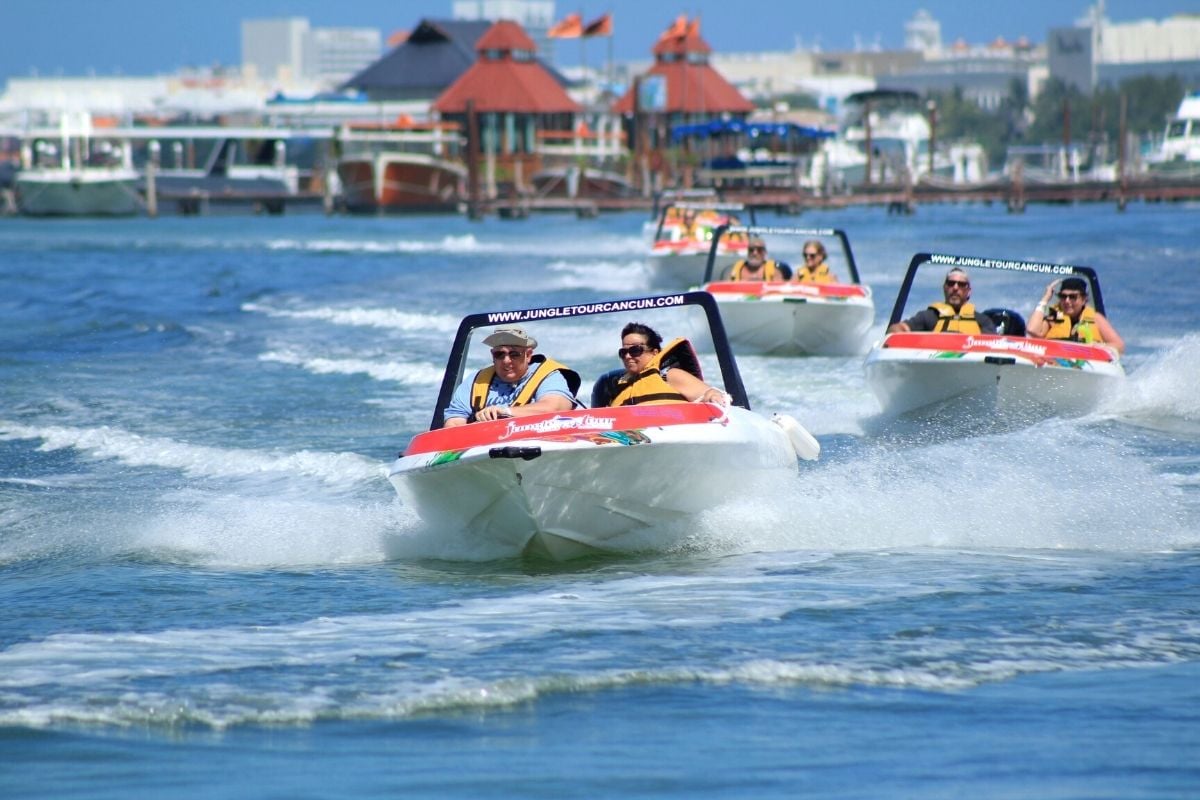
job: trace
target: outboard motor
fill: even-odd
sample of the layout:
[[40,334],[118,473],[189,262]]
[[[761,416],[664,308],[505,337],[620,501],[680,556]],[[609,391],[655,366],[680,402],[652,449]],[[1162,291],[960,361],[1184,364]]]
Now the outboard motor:
[[1002,308],[990,308],[981,312],[990,318],[995,325],[997,334],[1009,336],[1022,337],[1026,335],[1026,326],[1023,317],[1014,310]]

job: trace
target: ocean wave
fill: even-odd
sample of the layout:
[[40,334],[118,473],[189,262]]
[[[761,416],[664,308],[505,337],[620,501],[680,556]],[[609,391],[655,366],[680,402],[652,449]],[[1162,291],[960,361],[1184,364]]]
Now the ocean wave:
[[322,307],[310,309],[280,309],[257,303],[243,303],[242,311],[264,314],[271,317],[322,320],[341,325],[371,327],[409,331],[433,331],[452,334],[457,330],[459,319],[448,315],[416,313],[384,308],[338,308]]
[[319,357],[305,357],[291,351],[270,351],[260,355],[258,360],[297,366],[315,374],[364,374],[378,381],[391,381],[411,385],[439,385],[443,376],[443,369],[428,364],[403,362],[377,362],[360,359],[334,359]]
[[[1184,663],[1200,658],[1200,634],[1189,621],[1132,612],[1078,623],[1062,618],[1035,631],[993,623],[966,635],[928,632],[923,636],[874,638],[869,629],[829,640],[811,637],[795,655],[754,653],[778,647],[772,636],[755,637],[750,630],[737,648],[712,640],[709,625],[670,647],[673,657],[664,660],[658,650],[613,641],[613,628],[641,640],[650,631],[656,640],[679,638],[673,629],[697,627],[697,620],[680,621],[677,610],[651,615],[648,608],[624,609],[628,622],[599,621],[604,612],[586,598],[544,595],[532,605],[533,619],[513,615],[504,599],[465,603],[467,608],[436,609],[393,615],[323,618],[295,625],[94,634],[58,634],[41,641],[18,644],[0,652],[0,725],[39,727],[70,723],[144,727],[294,725],[341,719],[397,719],[467,710],[500,709],[558,694],[598,693],[644,686],[739,686],[777,691],[877,688],[953,693],[1036,674],[1134,669]],[[607,645],[580,649],[581,635],[605,631]]]
[[311,477],[332,484],[349,484],[378,479],[381,468],[380,463],[354,453],[333,453],[306,451],[278,454],[190,444],[167,438],[147,436],[107,426],[80,428],[60,426],[36,426],[0,421],[0,440],[41,439],[41,451],[73,449],[101,459],[114,459],[128,465],[178,469],[190,474],[217,477],[260,475],[264,473]]

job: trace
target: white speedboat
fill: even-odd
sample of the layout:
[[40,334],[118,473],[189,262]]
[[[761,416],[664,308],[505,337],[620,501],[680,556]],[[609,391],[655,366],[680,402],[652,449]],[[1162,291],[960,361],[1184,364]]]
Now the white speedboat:
[[[585,305],[472,315],[462,321],[446,370],[431,430],[417,435],[390,468],[389,479],[404,502],[412,506],[427,524],[476,537],[504,558],[525,555],[562,560],[595,553],[661,551],[676,545],[691,532],[688,522],[696,514],[743,495],[745,488],[796,476],[797,458],[816,459],[821,447],[791,416],[769,418],[751,411],[732,353],[722,334],[719,313],[710,295],[696,292],[672,296],[642,298]],[[498,319],[519,323],[545,342],[547,327],[598,314],[617,314],[613,340],[620,324],[667,306],[673,311],[699,307],[707,321],[721,375],[720,385],[732,399],[730,406],[690,402],[590,408],[441,428],[442,412],[466,371],[473,337],[487,335]]]
[[[753,211],[738,203],[690,202],[675,202],[663,207],[648,257],[652,285],[662,288],[686,288],[695,286],[703,281],[715,230],[722,225],[741,225],[740,215],[748,215],[753,224]],[[715,257],[719,269],[730,265],[745,255],[745,240],[730,235],[719,242]]]
[[[1032,419],[1048,416],[1078,416],[1094,410],[1126,377],[1118,352],[1104,345],[1026,337],[1023,317],[1009,308],[996,307],[982,311],[997,322],[997,335],[951,333],[899,332],[884,335],[869,352],[865,362],[866,381],[887,415],[936,413],[948,407],[978,419],[999,415]],[[932,300],[941,298],[940,283],[949,269],[960,266],[970,272],[973,297],[994,296],[1036,300],[1048,281],[1056,277],[1079,276],[1090,283],[1090,300],[1098,312],[1104,312],[1102,293],[1094,270],[1088,267],[922,253],[911,260],[888,325],[904,320],[906,301],[922,267],[921,296]]]
[[[789,356],[802,355],[831,356],[860,355],[869,347],[870,328],[874,321],[875,309],[870,288],[862,284],[847,236],[843,230],[778,227],[735,227],[718,229],[713,243],[702,289],[717,299],[730,343],[740,353]],[[820,241],[827,251],[827,263],[837,280],[827,283],[809,283],[713,280],[721,271],[717,250],[718,241],[731,234],[741,238],[760,237],[767,242],[769,258],[787,263],[795,270],[804,264],[802,255],[806,241]]]
[[662,222],[662,212],[669,205],[680,202],[700,202],[715,203],[721,201],[716,188],[700,188],[698,189],[674,189],[664,190],[655,194],[653,204],[649,218],[644,221],[642,231],[643,238],[647,247],[652,245]]

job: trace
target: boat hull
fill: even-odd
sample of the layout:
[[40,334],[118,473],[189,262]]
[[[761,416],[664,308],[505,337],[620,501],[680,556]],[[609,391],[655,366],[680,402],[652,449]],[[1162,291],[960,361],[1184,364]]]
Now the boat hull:
[[466,168],[458,164],[434,157],[415,154],[385,154],[370,158],[345,158],[338,163],[338,176],[343,188],[343,200],[347,210],[354,213],[375,213],[431,211],[438,212],[455,211],[465,195]]
[[540,197],[563,198],[598,199],[624,198],[634,195],[634,188],[623,176],[611,171],[589,168],[568,167],[544,169],[534,174],[530,181],[533,186],[535,194]]
[[935,413],[949,404],[983,414],[1023,415],[1032,418],[1051,416],[1077,416],[1092,412],[1124,379],[1125,374],[1118,358],[1107,347],[1018,337],[956,334],[898,333],[889,335],[868,354],[865,364],[866,381],[886,414]]
[[[706,243],[694,246],[680,245],[675,243],[656,242],[648,259],[652,285],[656,287],[676,289],[696,287],[704,282],[709,254],[709,245]],[[719,274],[745,255],[735,251],[718,251],[714,259],[713,274]]]
[[868,287],[849,284],[775,284],[747,282],[721,282],[707,284],[704,288],[717,300],[729,340],[739,353],[787,356],[835,356],[862,355],[869,347],[870,330],[874,321],[875,309]]
[[743,489],[796,475],[797,453],[783,428],[743,408],[724,409],[708,404],[673,404],[615,409],[594,409],[472,425],[422,434],[392,466],[388,477],[405,503],[411,505],[428,525],[465,532],[499,557],[529,555],[564,560],[588,554],[663,551],[679,545],[692,531],[691,520],[699,513],[743,494]]
[[22,214],[33,216],[129,216],[137,214],[142,206],[141,196],[137,190],[138,176],[134,170],[97,168],[80,170],[34,170],[18,172],[14,182],[17,207]]

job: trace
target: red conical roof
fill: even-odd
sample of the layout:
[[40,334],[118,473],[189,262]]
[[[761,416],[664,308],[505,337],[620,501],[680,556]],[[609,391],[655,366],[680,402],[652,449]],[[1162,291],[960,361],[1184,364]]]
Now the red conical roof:
[[522,50],[530,52],[535,52],[537,48],[535,43],[518,23],[507,20],[502,20],[495,23],[476,43],[475,50],[481,53],[487,50],[500,50],[505,51]]
[[[472,101],[478,113],[505,112],[538,114],[575,113],[583,109],[572,100],[544,66],[531,58],[535,47],[532,40],[516,22],[501,21],[492,26],[477,42],[478,60],[434,101],[432,109],[444,114],[465,114],[468,99]],[[514,51],[528,54],[514,58]]]

